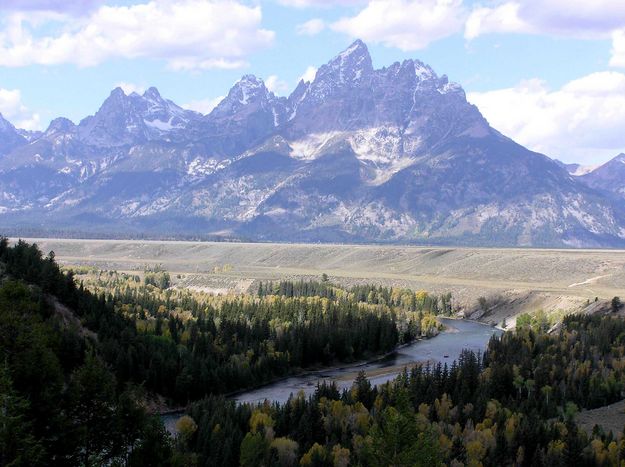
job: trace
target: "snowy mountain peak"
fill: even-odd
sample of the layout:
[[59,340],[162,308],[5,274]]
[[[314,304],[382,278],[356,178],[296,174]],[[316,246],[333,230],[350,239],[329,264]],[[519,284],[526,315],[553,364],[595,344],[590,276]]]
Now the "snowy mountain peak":
[[432,68],[428,65],[418,60],[414,59],[413,60],[409,60],[409,62],[412,66],[414,70],[415,75],[420,81],[438,78],[436,74]]
[[201,117],[194,112],[183,109],[171,101],[163,98],[155,87],[151,87],[142,94],[132,93],[127,96],[121,88],[117,86],[94,115],[86,118],[79,123],[79,138],[97,146],[118,146],[162,139],[169,141],[173,137],[170,133],[174,130],[180,130],[186,127],[190,121]]
[[236,84],[245,87],[250,87],[255,88],[264,86],[264,81],[256,76],[252,74],[245,74],[238,80]]
[[244,105],[251,101],[261,98],[267,98],[270,94],[265,85],[263,80],[253,75],[249,74],[243,76],[233,87],[230,92],[239,102]]
[[350,46],[340,53],[333,60],[333,61],[337,59],[346,60],[353,56],[360,57],[370,57],[368,49],[365,43],[361,40],[357,38]]
[[209,115],[209,118],[225,118],[234,114],[249,106],[271,107],[277,99],[267,88],[263,80],[251,74],[248,74],[243,76],[233,85],[228,94]]
[[153,87],[149,87],[143,94],[143,97],[147,99],[159,100],[162,99],[161,95],[158,90],[157,88],[152,86]]
[[358,40],[319,68],[312,82],[300,82],[289,98],[276,97],[258,77],[247,74],[237,81],[219,105],[207,117],[188,111],[161,96],[156,88],[126,95],[121,88],[114,89],[96,113],[75,126],[67,119],[54,120],[44,135],[20,133],[0,116],[0,196],[0,225],[30,223],[52,229],[91,227],[94,232],[136,231],[159,235],[231,232],[242,237],[261,240],[316,241],[385,241],[540,246],[625,246],[625,155],[584,176],[572,177],[547,157],[531,152],[491,128],[475,106],[468,103],[461,87],[418,60],[405,60],[374,70],[367,46]]
[[325,65],[320,68],[314,81],[323,80],[328,78],[337,79],[339,83],[353,83],[362,80],[368,76],[373,72],[372,60],[367,47],[361,40],[357,40]]

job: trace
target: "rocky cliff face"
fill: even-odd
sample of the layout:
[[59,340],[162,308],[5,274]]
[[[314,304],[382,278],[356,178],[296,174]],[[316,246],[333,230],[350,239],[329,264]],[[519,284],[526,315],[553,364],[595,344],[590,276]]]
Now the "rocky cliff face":
[[262,80],[248,74],[240,79],[216,108],[206,117],[186,110],[165,99],[153,87],[141,96],[115,89],[96,114],[75,125],[64,118],[53,121],[48,130],[30,142],[24,139],[0,151],[0,209],[6,225],[114,232],[132,231],[156,235],[175,234],[227,234],[255,239],[323,241],[383,241],[501,245],[615,246],[625,243],[625,212],[612,196],[568,173],[566,169],[546,156],[529,151],[492,129],[476,107],[468,103],[462,88],[417,60],[408,60],[375,70],[365,43],[357,41],[319,69],[313,82],[301,82],[287,99],[269,92]]
[[0,155],[9,152],[13,149],[26,143],[27,141],[12,124],[8,121],[0,113]]

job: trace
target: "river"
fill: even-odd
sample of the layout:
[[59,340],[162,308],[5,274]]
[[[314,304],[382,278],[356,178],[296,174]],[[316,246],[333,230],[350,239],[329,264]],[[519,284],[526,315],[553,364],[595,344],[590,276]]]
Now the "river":
[[[491,337],[502,333],[499,329],[473,321],[440,318],[447,330],[432,338],[418,341],[400,348],[395,352],[383,359],[370,363],[348,366],[326,370],[310,372],[297,376],[286,378],[253,390],[243,392],[233,397],[239,403],[257,403],[266,400],[283,403],[287,401],[290,395],[302,391],[308,395],[313,393],[318,382],[327,381],[335,381],[339,389],[349,388],[360,370],[364,370],[372,384],[377,385],[393,379],[407,366],[420,362],[441,362],[450,364],[458,358],[463,349],[484,352]],[[166,428],[173,436],[176,432],[175,425],[182,412],[161,416]]]
[[360,370],[364,370],[373,385],[380,384],[394,378],[407,366],[420,362],[430,361],[434,363],[441,362],[451,363],[458,358],[463,349],[484,352],[492,335],[502,333],[498,329],[474,321],[458,320],[441,318],[441,322],[449,329],[430,339],[420,340],[400,348],[394,353],[381,360],[366,364],[342,367],[312,372],[288,378],[237,395],[233,398],[240,403],[257,403],[266,400],[284,403],[291,395],[303,390],[306,395],[312,394],[318,382],[327,381],[334,381],[340,389],[349,388]]

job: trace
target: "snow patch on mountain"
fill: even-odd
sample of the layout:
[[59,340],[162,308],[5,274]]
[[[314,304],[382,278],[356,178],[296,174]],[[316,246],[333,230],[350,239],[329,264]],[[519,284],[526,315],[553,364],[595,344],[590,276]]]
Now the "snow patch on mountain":
[[418,137],[410,147],[410,154],[404,151],[403,139],[400,129],[395,127],[377,127],[353,132],[347,139],[358,159],[373,172],[373,176],[368,178],[367,183],[375,186],[386,182],[395,174],[401,170],[410,166],[415,163],[416,159],[413,155],[418,151],[419,145]]
[[291,148],[290,156],[296,159],[303,160],[313,160],[323,153],[324,149],[328,146],[329,143],[338,138],[344,133],[342,132],[334,131],[332,132],[311,134],[299,140],[291,141],[288,143]]
[[188,163],[186,170],[187,175],[188,175],[195,179],[200,179],[215,172],[223,169],[230,165],[231,161],[227,159],[223,160],[218,160],[213,158],[205,159],[197,157]]
[[160,131],[170,131],[175,128],[179,128],[179,126],[172,125],[173,116],[169,120],[165,121],[157,119],[150,121],[144,119],[145,124],[150,127],[156,129]]
[[[576,176],[582,176],[588,174],[592,172],[596,169],[602,165],[598,164],[596,165],[581,165],[576,168],[572,173],[571,171],[571,175]],[[622,162],[625,163],[625,161]]]

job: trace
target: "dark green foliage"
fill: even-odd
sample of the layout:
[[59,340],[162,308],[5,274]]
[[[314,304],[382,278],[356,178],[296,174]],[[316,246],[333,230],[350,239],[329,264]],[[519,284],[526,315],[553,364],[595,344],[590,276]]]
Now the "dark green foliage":
[[[298,443],[302,465],[332,465],[331,453],[347,447],[352,465],[373,466],[400,465],[442,465],[454,460],[465,463],[489,465],[613,465],[609,459],[608,447],[615,438],[600,431],[591,439],[574,424],[575,405],[592,409],[621,399],[625,384],[625,372],[617,356],[625,355],[625,320],[600,316],[571,316],[566,318],[558,335],[535,330],[528,326],[492,339],[484,357],[466,350],[453,365],[422,365],[405,372],[391,383],[373,389],[364,374],[359,374],[351,389],[341,393],[332,385],[321,384],[310,398],[295,396],[283,405],[262,406],[255,408],[275,420],[273,436],[291,439]],[[253,434],[242,416],[246,409],[228,402],[212,399],[194,406],[193,416],[197,420],[210,414],[205,433],[212,433],[216,414],[230,427],[230,435],[242,442],[239,452],[248,466],[256,455],[266,459],[266,440]],[[225,463],[229,453],[202,450],[201,458],[210,463],[213,456]],[[623,437],[610,452],[625,448]]]
[[32,426],[28,418],[30,406],[28,400],[21,396],[13,387],[12,381],[6,364],[0,364],[0,465],[43,465],[45,450],[40,441],[36,439],[32,432]]
[[158,288],[162,289],[166,289],[170,287],[171,283],[171,279],[169,273],[160,267],[156,267],[149,269],[144,270],[144,285],[152,285]]
[[[11,249],[4,238],[0,242],[0,267],[3,277],[0,286],[0,465],[99,465],[120,462],[128,463],[135,450],[149,442],[150,431],[144,411],[139,405],[139,396],[129,387],[123,391],[101,356],[104,345],[110,345],[113,336],[122,337],[128,329],[133,336],[131,325],[113,313],[102,300],[75,286],[73,278],[60,272],[52,254],[44,258],[36,247],[20,242]],[[103,339],[102,347],[83,326],[87,322],[100,332]],[[72,317],[72,312],[63,306],[72,306],[83,322]],[[161,461],[166,464],[169,458],[165,455]]]
[[[118,288],[108,299],[117,306],[138,305],[141,311],[131,317],[138,320],[143,312],[153,323],[153,331],[138,333],[131,327],[124,340],[115,335],[104,345],[106,360],[115,363],[118,378],[144,383],[146,388],[181,402],[199,399],[209,394],[223,394],[264,383],[306,367],[358,360],[390,351],[399,343],[410,341],[420,334],[420,322],[402,322],[401,334],[397,314],[385,308],[366,306],[349,299],[339,299],[332,288],[318,283],[301,283],[295,287],[286,281],[280,285],[287,292],[278,297],[257,300],[233,299],[216,308],[186,297],[183,302],[168,299],[162,300],[138,288]],[[177,307],[189,310],[195,319],[183,321],[171,311]],[[323,294],[328,302],[308,299],[311,293]],[[275,286],[261,283],[259,294]]]
[[324,281],[322,276],[322,282],[308,281],[302,281],[294,282],[290,281],[270,282],[259,282],[258,295],[262,297],[270,295],[275,295],[287,297],[310,297],[317,296],[332,299],[336,298],[337,289],[327,282],[327,275]]
[[618,312],[622,306],[622,304],[620,298],[617,296],[615,296],[611,301],[611,308],[612,312]]

